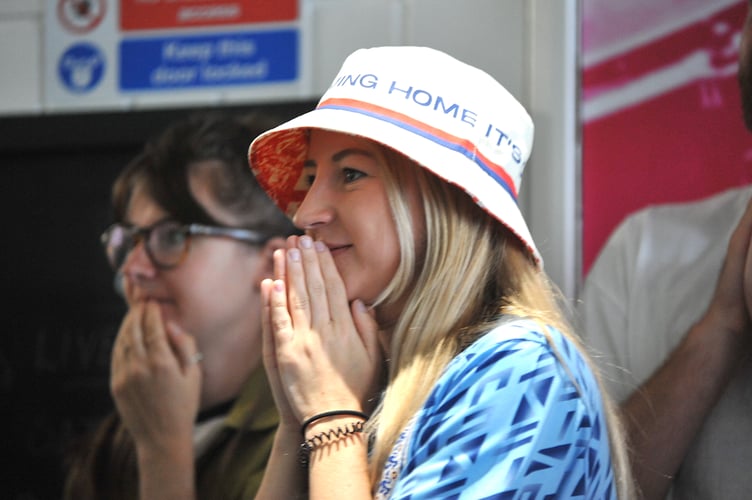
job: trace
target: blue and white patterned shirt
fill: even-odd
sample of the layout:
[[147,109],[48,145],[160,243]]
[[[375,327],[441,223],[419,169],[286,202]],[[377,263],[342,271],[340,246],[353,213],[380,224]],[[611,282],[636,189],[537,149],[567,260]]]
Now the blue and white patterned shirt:
[[387,461],[375,498],[407,499],[553,499],[565,498],[616,499],[605,416],[600,393],[593,374],[575,346],[556,329],[544,329],[533,321],[517,319],[495,328],[454,358],[438,381],[424,405],[406,427]]

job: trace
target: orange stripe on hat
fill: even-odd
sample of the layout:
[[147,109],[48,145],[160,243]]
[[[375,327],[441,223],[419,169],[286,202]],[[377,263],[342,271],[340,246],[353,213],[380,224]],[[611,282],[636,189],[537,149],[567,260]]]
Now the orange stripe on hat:
[[340,98],[330,98],[318,104],[317,109],[335,109],[366,114],[371,117],[379,119],[408,130],[451,150],[462,154],[482,168],[499,182],[516,202],[518,195],[511,177],[503,167],[490,161],[477,149],[472,141],[449,134],[437,128],[398,112],[370,103],[352,99]]

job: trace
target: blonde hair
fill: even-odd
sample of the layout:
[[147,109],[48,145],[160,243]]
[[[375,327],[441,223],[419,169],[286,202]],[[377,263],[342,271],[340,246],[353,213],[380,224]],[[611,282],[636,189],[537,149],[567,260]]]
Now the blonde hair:
[[[369,424],[369,430],[374,439],[370,465],[372,485],[376,485],[392,447],[402,430],[421,407],[450,360],[498,323],[503,315],[525,317],[556,328],[585,354],[558,302],[561,295],[535,263],[530,253],[518,238],[474,203],[466,193],[435,176],[402,155],[384,147],[386,162],[385,183],[401,247],[402,259],[394,278],[376,303],[380,305],[401,304],[399,317],[391,328],[388,382],[381,402]],[[609,431],[612,460],[619,498],[630,498],[632,484],[621,425],[608,396],[601,390]],[[402,195],[403,188],[412,184],[420,188],[424,222],[411,220],[407,197]],[[413,229],[425,223],[424,238],[416,241]],[[595,374],[594,364],[586,358]]]

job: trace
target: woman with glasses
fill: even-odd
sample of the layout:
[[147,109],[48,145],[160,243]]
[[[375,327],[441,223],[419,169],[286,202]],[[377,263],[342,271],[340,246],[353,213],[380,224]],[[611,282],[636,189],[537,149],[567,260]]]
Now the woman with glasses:
[[296,230],[257,184],[247,165],[248,140],[268,127],[268,123],[242,124],[240,120],[218,116],[201,116],[175,124],[147,146],[123,171],[113,186],[114,223],[101,235],[105,253],[118,277],[129,308],[112,349],[111,388],[117,411],[102,423],[86,453],[73,463],[66,487],[66,498],[250,498],[255,494],[267,459],[278,419],[261,364],[260,281],[272,274],[272,251],[284,245],[284,238]]

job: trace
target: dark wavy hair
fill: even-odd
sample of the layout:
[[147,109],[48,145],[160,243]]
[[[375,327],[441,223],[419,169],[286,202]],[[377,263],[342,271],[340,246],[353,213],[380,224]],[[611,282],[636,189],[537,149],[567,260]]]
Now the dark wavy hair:
[[275,205],[256,181],[248,165],[247,150],[252,139],[275,125],[276,121],[264,115],[256,114],[243,117],[235,117],[214,113],[196,115],[168,127],[162,134],[146,143],[142,151],[126,167],[114,183],[112,197],[115,222],[123,222],[135,186],[143,186],[158,205],[179,222],[186,223],[218,224],[194,198],[189,186],[190,174],[198,167],[209,171],[210,186],[214,198],[222,208],[234,215],[241,227],[257,230],[270,235],[289,235],[296,231],[292,223]]
[[[208,169],[210,189],[217,204],[233,215],[239,227],[257,230],[269,236],[286,236],[299,233],[290,220],[277,207],[258,184],[248,165],[247,156],[248,146],[256,136],[280,122],[260,114],[241,117],[213,113],[196,115],[171,125],[161,134],[147,142],[140,153],[127,165],[114,182],[112,193],[113,216],[115,221],[124,222],[132,195],[136,188],[144,188],[152,199],[177,222],[223,225],[214,219],[194,197],[190,189],[189,178],[195,168]],[[73,500],[96,500],[100,499],[129,500],[138,496],[138,474],[134,442],[114,410],[92,432],[88,434],[69,451],[64,464],[67,473],[63,498]],[[223,451],[223,462],[229,460],[239,440],[228,442]]]

